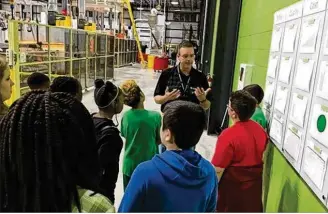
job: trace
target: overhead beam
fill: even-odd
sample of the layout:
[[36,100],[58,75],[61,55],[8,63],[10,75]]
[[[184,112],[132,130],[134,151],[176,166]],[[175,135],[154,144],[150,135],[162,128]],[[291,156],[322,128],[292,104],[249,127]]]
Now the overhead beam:
[[186,7],[186,3],[185,0],[183,0],[183,4],[185,8]]
[[[165,29],[164,33],[165,31],[164,36],[164,44],[163,45],[167,43],[167,31],[166,29]],[[166,12],[165,14],[166,18],[165,16],[165,21],[169,20],[168,19],[168,12]],[[170,8],[166,5],[167,6],[167,10]],[[167,5],[167,2],[166,3]]]
[[[205,33],[203,27],[204,26],[200,26],[204,23],[205,19],[204,21],[205,18],[204,13],[206,12],[205,9],[205,2],[209,0],[201,0],[200,3],[200,11],[201,11],[199,15],[198,16],[198,22],[197,33],[198,39],[200,42],[201,40],[200,45],[203,44],[203,41],[201,36],[203,35],[200,35]],[[198,5],[197,2],[196,0],[196,5]]]
[[[167,30],[174,31],[186,31],[184,29],[178,28],[167,28]],[[193,31],[197,32],[196,28],[195,30],[194,28]],[[188,30],[189,32],[189,29],[185,29]]]
[[179,6],[180,11],[182,8],[180,0],[178,0],[179,5],[178,3]]

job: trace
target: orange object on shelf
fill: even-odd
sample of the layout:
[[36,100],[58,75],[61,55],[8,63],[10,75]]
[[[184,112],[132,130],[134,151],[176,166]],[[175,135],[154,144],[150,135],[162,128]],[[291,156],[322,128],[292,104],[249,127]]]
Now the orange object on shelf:
[[169,61],[168,57],[155,57],[153,69],[154,67],[154,70],[165,70],[167,69],[169,64]]
[[117,38],[124,39],[125,37],[125,35],[121,33],[117,33],[116,36]]

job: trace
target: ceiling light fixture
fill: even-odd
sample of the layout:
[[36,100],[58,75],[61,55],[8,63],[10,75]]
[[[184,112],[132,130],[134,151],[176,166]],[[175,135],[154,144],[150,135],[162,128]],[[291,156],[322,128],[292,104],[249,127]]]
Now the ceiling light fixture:
[[178,2],[173,2],[172,0],[171,4],[174,5],[178,5],[180,3]]

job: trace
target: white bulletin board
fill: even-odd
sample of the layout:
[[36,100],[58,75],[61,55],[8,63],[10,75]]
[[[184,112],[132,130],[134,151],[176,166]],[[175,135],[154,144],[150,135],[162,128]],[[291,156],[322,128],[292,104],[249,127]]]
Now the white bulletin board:
[[271,140],[305,181],[322,202],[328,207],[328,176],[327,172],[328,158],[328,9],[327,0],[304,0],[278,11],[274,15],[274,20],[268,66],[263,109],[264,109],[269,122],[269,133]]

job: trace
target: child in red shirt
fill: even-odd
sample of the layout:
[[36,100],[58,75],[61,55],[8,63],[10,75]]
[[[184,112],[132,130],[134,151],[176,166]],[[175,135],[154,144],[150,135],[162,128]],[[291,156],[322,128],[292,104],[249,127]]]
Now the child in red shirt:
[[236,91],[231,95],[228,107],[228,113],[234,124],[233,126],[223,131],[218,139],[214,156],[212,162],[216,169],[219,178],[221,177],[219,188],[217,210],[219,212],[262,212],[262,179],[263,163],[262,159],[267,143],[267,135],[263,128],[258,124],[250,119],[255,110],[257,101],[247,91]]

